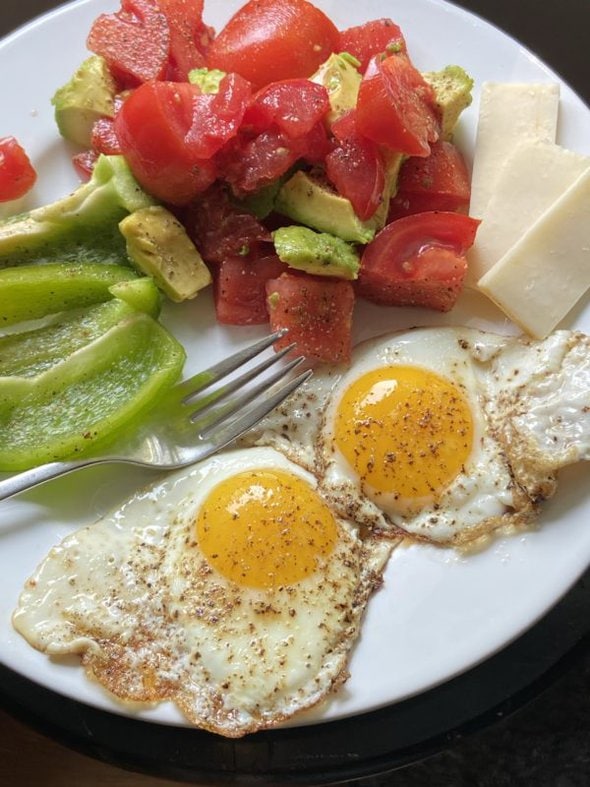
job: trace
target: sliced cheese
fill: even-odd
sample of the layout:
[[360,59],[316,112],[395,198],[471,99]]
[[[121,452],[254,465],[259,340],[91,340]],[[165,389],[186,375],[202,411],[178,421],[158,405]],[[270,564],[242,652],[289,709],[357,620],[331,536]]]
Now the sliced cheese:
[[590,167],[565,192],[479,281],[478,288],[492,300],[515,322],[525,331],[536,338],[544,338],[554,329],[590,287]]
[[552,143],[527,140],[518,145],[500,168],[495,190],[490,198],[477,234],[475,242],[468,254],[469,268],[465,284],[472,286],[496,263],[497,263],[533,224],[575,181],[590,165],[590,158],[573,152]]
[[484,218],[486,207],[495,189],[497,175],[504,162],[519,143],[527,140],[555,142],[559,101],[559,85],[555,83],[531,84],[486,82],[482,86],[480,101],[478,125],[472,172],[471,197],[469,214],[475,218]]

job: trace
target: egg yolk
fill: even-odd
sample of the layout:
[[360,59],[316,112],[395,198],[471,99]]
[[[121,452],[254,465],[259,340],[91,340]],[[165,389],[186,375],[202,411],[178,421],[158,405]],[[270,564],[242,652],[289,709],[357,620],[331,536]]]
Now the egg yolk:
[[258,588],[273,588],[296,583],[315,572],[320,562],[331,554],[338,536],[336,521],[331,511],[307,482],[287,472],[273,469],[263,469],[239,473],[223,481],[212,490],[199,512],[196,522],[197,536],[200,547],[210,564],[228,579],[241,585]]
[[345,392],[338,406],[334,434],[335,445],[363,482],[375,492],[393,494],[396,499],[432,498],[442,491],[462,469],[471,451],[473,440],[473,420],[466,397],[452,382],[427,369],[401,365],[372,370],[355,381]]

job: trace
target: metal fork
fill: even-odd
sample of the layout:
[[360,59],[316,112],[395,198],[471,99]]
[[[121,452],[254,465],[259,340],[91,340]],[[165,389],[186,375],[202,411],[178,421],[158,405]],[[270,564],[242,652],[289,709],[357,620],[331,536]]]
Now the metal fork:
[[[278,331],[173,387],[161,403],[133,433],[119,440],[111,446],[112,453],[88,457],[80,460],[51,462],[0,480],[0,501],[52,479],[92,465],[111,463],[124,463],[167,470],[183,467],[210,456],[228,445],[251,428],[302,384],[313,373],[309,369],[292,378],[288,374],[304,360],[302,355],[280,366],[271,373],[265,374],[296,346],[292,344],[251,367],[246,365],[267,349],[278,339],[285,335],[286,331]],[[218,382],[238,371],[243,367],[247,367],[239,376],[228,379],[225,384],[212,388]]]

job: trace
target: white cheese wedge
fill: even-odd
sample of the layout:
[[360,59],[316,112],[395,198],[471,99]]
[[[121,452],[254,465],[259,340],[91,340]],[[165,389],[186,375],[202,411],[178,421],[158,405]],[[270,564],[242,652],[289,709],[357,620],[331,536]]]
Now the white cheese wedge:
[[481,224],[478,229],[475,242],[468,254],[469,269],[466,279],[466,286],[473,286],[494,264],[498,262],[533,224],[575,181],[590,165],[590,158],[565,149],[555,144],[528,140],[518,145],[500,168],[495,190],[490,198]]
[[482,86],[479,109],[478,126],[472,172],[471,197],[469,214],[475,218],[484,218],[486,207],[495,190],[497,177],[501,167],[518,144],[527,140],[555,142],[559,102],[559,85],[555,83],[530,84],[485,82]]
[[536,338],[544,338],[556,327],[590,287],[590,168],[588,168],[479,281],[478,288],[500,307],[505,313],[525,331]]

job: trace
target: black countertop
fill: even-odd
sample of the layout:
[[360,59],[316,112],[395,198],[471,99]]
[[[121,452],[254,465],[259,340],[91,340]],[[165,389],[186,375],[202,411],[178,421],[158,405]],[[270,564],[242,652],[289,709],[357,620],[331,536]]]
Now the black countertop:
[[[357,782],[365,787],[390,784],[402,787],[442,787],[522,785],[540,787],[584,787],[590,783],[590,573],[586,574],[552,612],[488,668],[490,684],[506,681],[506,693],[501,702],[490,701],[485,711],[446,731],[421,749],[417,747],[392,760],[383,775],[365,775]],[[590,105],[590,62],[587,39],[590,28],[590,0],[466,0],[456,3],[501,27],[546,62]],[[0,672],[0,690],[7,710],[50,735],[61,737],[55,717],[34,711],[34,686],[20,695],[9,675]],[[58,5],[54,0],[4,0],[0,17],[0,37],[31,18]],[[94,748],[67,734],[61,734],[62,740],[92,755],[109,760],[109,750]],[[150,766],[126,762],[115,754],[111,759],[114,763],[139,770]],[[468,677],[463,683],[463,696],[476,685]],[[442,701],[454,702],[453,692],[439,694]],[[54,781],[45,787],[67,785],[68,781]],[[4,773],[0,762],[0,785]],[[21,701],[24,696],[33,698],[28,702]]]

